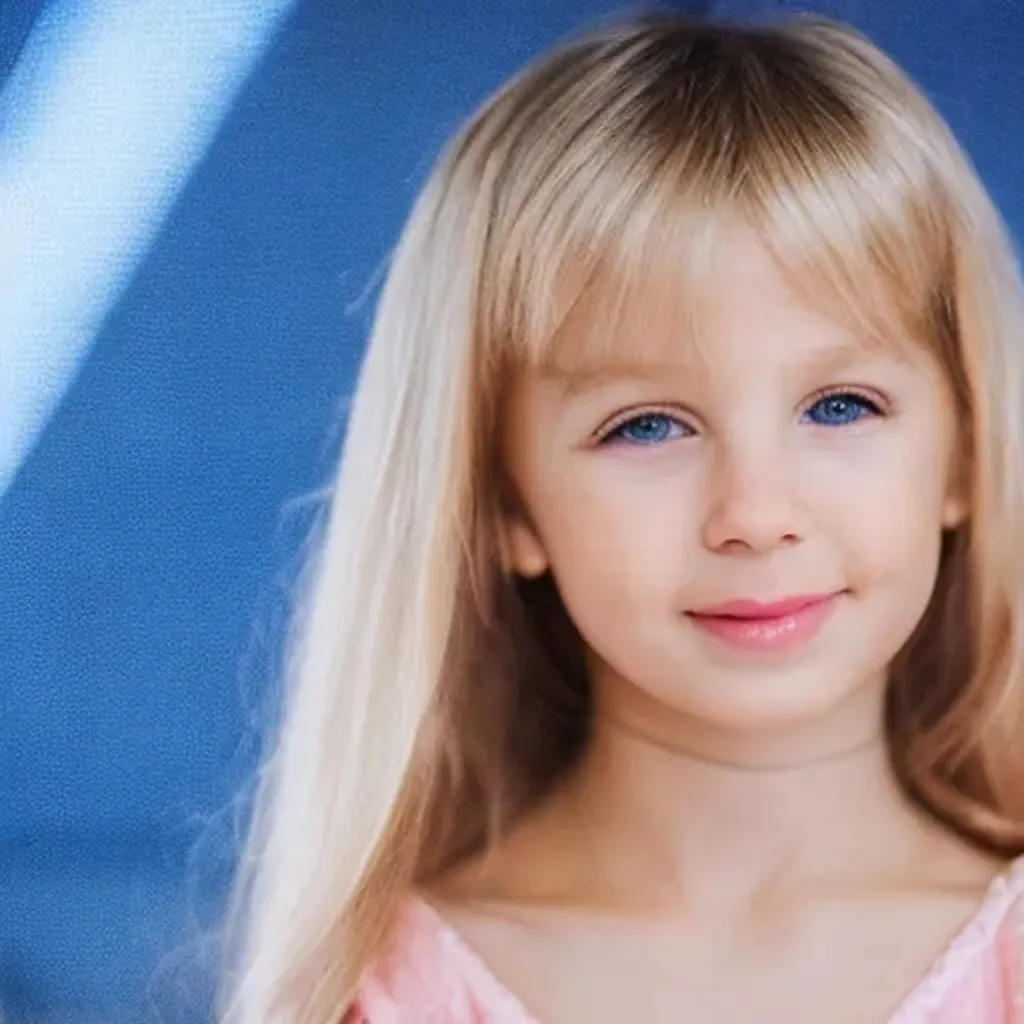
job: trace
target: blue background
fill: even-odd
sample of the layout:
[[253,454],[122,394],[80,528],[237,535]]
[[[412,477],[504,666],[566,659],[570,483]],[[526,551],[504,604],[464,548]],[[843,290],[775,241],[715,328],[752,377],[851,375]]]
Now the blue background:
[[[89,333],[77,372],[64,375],[53,414],[42,418],[0,498],[0,997],[10,1021],[203,1020],[203,990],[191,958],[197,930],[209,923],[231,840],[225,808],[251,766],[250,723],[272,674],[292,563],[304,522],[304,498],[329,478],[346,394],[352,383],[371,307],[357,302],[378,270],[440,143],[482,96],[540,48],[598,16],[625,8],[599,0],[303,0],[283,5],[197,157],[177,172],[176,185],[133,262],[117,274],[99,327]],[[842,16],[864,28],[916,75],[958,132],[1018,237],[1023,218],[1024,6],[1019,0],[860,0],[814,4],[799,6]],[[0,86],[8,84],[35,31],[55,17],[69,30],[53,47],[69,46],[82,5],[34,0],[0,0]],[[792,5],[725,2],[689,6],[736,16]],[[226,17],[244,20],[260,5],[224,1]],[[0,189],[0,248],[9,217]],[[134,0],[104,0],[109,11]]]

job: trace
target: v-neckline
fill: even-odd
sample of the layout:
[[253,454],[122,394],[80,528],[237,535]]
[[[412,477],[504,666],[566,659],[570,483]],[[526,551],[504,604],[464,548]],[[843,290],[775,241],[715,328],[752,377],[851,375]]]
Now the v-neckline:
[[[994,877],[974,912],[956,932],[920,980],[916,982],[887,1020],[886,1024],[925,1024],[940,1007],[946,995],[976,959],[994,940],[1000,926],[1016,900],[1024,894],[1024,856],[1016,859]],[[488,1007],[502,1015],[492,1024],[543,1024],[498,977],[484,959],[438,909],[425,899],[417,898],[416,903],[447,950],[458,959],[472,986]]]

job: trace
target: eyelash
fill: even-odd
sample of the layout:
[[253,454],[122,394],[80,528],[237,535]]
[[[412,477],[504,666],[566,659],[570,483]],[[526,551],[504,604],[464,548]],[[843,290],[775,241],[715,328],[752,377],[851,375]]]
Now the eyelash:
[[[854,400],[867,408],[867,418],[877,418],[886,416],[889,412],[888,404],[880,395],[855,388],[846,387],[828,389],[812,397],[801,418],[818,405],[831,400],[840,399]],[[860,422],[859,417],[851,423]],[[853,425],[849,423],[837,425]]]
[[[865,410],[865,415],[845,422],[834,424],[813,424],[828,429],[854,425],[865,418],[878,418],[888,415],[887,404],[880,395],[854,388],[847,387],[829,389],[812,396],[801,414],[801,419],[817,406],[830,400],[842,399],[851,400],[861,405]],[[652,406],[647,408],[631,411],[616,418],[596,433],[597,444],[606,444],[618,441],[640,445],[644,442],[626,442],[621,433],[627,427],[645,419],[661,417],[672,421],[692,434],[695,430],[680,417],[678,409],[664,406]],[[649,442],[655,444],[665,442]]]
[[694,429],[682,420],[677,409],[653,406],[633,411],[612,420],[609,424],[598,431],[596,437],[598,444],[608,444],[616,442],[631,443],[621,436],[624,429],[643,420],[661,417],[672,421],[690,433]]

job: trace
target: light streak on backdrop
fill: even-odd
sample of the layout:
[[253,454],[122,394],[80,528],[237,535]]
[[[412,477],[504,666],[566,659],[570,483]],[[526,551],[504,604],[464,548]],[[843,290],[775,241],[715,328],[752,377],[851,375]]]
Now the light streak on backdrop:
[[249,72],[261,57],[295,0],[58,0],[44,8],[0,97],[0,498],[4,494],[74,378],[104,320],[126,286],[194,167],[201,159]]

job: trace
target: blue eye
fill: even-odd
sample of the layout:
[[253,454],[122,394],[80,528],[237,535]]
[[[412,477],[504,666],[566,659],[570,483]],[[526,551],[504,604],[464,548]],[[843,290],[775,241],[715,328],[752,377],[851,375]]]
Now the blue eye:
[[868,417],[882,415],[878,405],[862,395],[852,392],[837,392],[826,396],[818,400],[803,414],[803,418],[816,425],[829,427],[846,426]]
[[619,442],[632,445],[647,446],[655,446],[687,435],[692,432],[676,418],[662,413],[650,412],[644,413],[622,423],[606,434],[602,439],[602,443]]

